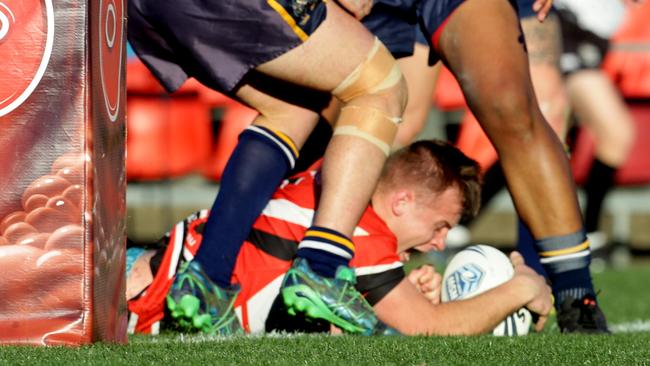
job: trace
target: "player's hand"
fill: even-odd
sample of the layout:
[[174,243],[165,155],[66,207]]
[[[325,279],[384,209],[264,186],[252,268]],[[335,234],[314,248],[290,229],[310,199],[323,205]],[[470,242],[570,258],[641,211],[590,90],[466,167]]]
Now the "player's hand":
[[538,274],[524,263],[524,260],[520,253],[515,251],[510,254],[510,259],[513,265],[515,271],[514,276],[524,279],[527,289],[531,291],[532,295],[532,299],[525,305],[530,311],[539,315],[539,319],[535,325],[535,331],[541,331],[553,306],[552,302],[551,289],[547,284],[544,278]]
[[435,270],[431,265],[424,265],[411,271],[408,276],[408,279],[417,289],[421,293],[432,303],[436,305],[440,303],[441,292],[442,276],[438,273]]
[[553,0],[536,0],[533,4],[533,9],[537,14],[537,18],[540,22],[545,20],[547,16],[551,9],[553,2]]
[[339,4],[345,8],[349,12],[357,19],[361,19],[370,13],[370,11],[373,5],[373,0],[337,0]]

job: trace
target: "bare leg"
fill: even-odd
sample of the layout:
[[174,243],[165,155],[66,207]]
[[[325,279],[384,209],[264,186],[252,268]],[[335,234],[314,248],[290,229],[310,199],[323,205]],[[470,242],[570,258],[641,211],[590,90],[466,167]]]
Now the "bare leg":
[[[567,160],[560,142],[544,118],[536,102],[528,69],[527,57],[522,44],[516,17],[507,1],[497,0],[467,1],[452,15],[440,39],[440,46],[444,59],[461,84],[469,105],[497,150],[519,215],[528,225],[536,238],[559,236],[576,232],[582,228],[582,221]],[[490,54],[504,57],[481,57]],[[482,30],[491,29],[489,33]]]
[[574,73],[568,77],[567,84],[573,107],[581,123],[595,135],[596,157],[610,166],[617,167],[624,163],[632,146],[634,135],[634,124],[622,98],[610,80],[599,70],[587,70]]
[[[566,155],[558,138],[544,118],[537,104],[528,70],[528,63],[516,17],[508,1],[502,0],[465,1],[452,15],[440,38],[440,47],[446,62],[459,81],[469,105],[498,152],[509,189],[519,216],[531,231],[538,255],[552,285],[558,311],[558,325],[563,332],[608,332],[606,320],[596,301],[589,268],[591,256]],[[588,311],[590,321],[581,315]],[[481,29],[490,29],[489,34]]]
[[[237,146],[226,167],[222,180],[221,192],[216,199],[204,236],[205,243],[197,254],[197,259],[203,266],[210,277],[222,287],[229,286],[237,254],[253,223],[281,181],[293,167],[300,148],[317,122],[318,114],[330,101],[330,93],[351,71],[365,60],[374,40],[365,28],[333,3],[328,5],[328,15],[325,21],[305,43],[247,74],[236,94],[238,98],[261,113],[252,126],[242,133]],[[344,144],[329,154],[324,171],[324,191],[320,208],[326,216],[319,224],[349,236],[366,206],[385,158],[377,148],[358,138],[348,138],[350,146]],[[401,115],[399,95],[386,94],[378,97],[360,96],[354,103],[370,103],[380,110]],[[326,97],[314,97],[314,92],[305,89],[323,90]],[[345,32],[348,37],[346,42],[339,42],[340,32]]]
[[[333,2],[328,2],[328,18],[304,44],[269,62],[259,66],[256,70],[274,77],[319,90],[332,91],[358,65],[364,60],[372,45],[373,37],[362,25],[347,14]],[[385,155],[372,144],[360,138],[348,136],[334,136],[327,149],[322,170],[323,187],[318,210],[313,225],[326,227],[350,236],[369,200],[385,160]],[[401,116],[406,100],[405,83],[402,82],[391,90],[376,94],[361,96],[349,103],[368,106],[385,111],[387,115]],[[346,34],[345,42],[341,42],[341,34]]]
[[415,43],[414,54],[410,57],[402,58],[398,61],[408,85],[408,91],[409,99],[403,117],[403,122],[399,127],[393,148],[396,149],[407,145],[412,142],[424,127],[431,107],[431,100],[440,68],[440,63],[430,67],[428,63],[429,47],[419,43]]

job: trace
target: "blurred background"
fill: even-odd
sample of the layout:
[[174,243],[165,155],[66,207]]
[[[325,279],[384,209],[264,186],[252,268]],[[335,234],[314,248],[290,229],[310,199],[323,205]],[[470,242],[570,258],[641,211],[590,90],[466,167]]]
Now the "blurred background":
[[[127,211],[128,238],[136,242],[156,241],[178,221],[196,210],[210,207],[218,191],[221,173],[237,141],[237,136],[255,118],[256,112],[220,94],[206,88],[194,80],[189,80],[175,93],[168,95],[129,48],[127,74]],[[622,96],[633,120],[635,131],[631,149],[625,162],[617,170],[613,189],[605,196],[598,230],[602,237],[602,246],[596,253],[596,265],[623,265],[633,260],[647,261],[650,257],[650,21],[650,4],[636,8],[634,17],[628,15],[619,30],[614,36],[602,67]],[[448,238],[451,249],[472,243],[490,244],[505,249],[514,247],[517,235],[517,219],[508,193],[502,188],[485,208],[483,214],[466,226],[466,230],[457,230]],[[426,126],[418,138],[439,138],[456,142],[466,109],[462,95],[451,74],[442,69],[436,85]],[[583,208],[584,204],[584,188],[594,157],[594,138],[580,121],[573,121],[567,142],[571,164]]]

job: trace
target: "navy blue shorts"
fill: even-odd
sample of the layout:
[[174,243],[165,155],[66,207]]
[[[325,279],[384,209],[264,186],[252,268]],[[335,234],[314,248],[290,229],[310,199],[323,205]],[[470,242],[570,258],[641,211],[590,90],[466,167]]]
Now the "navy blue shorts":
[[169,92],[178,89],[188,77],[193,77],[209,87],[224,93],[230,93],[235,89],[246,73],[260,65],[276,58],[305,41],[325,19],[326,7],[322,0],[218,0],[214,1],[196,0],[128,0],[128,39],[137,54]]
[[520,19],[528,18],[529,17],[536,16],[536,14],[533,10],[532,7],[535,0],[517,0],[516,4],[518,9],[518,15]]
[[[517,0],[515,4],[512,0],[511,2],[516,9],[518,13],[518,17],[521,19],[537,15],[532,9],[532,5],[535,0]],[[431,44],[427,37],[425,31],[419,30],[416,33],[416,42],[420,44],[427,45]]]
[[429,63],[433,64],[440,59],[433,41],[433,37],[450,15],[464,0],[375,0],[375,4],[370,14],[363,20],[365,26],[383,42],[396,58],[412,55],[415,41],[424,41],[431,47]]
[[375,0],[372,10],[367,16],[362,19],[363,23],[374,35],[378,37],[393,55],[395,58],[406,57],[413,54],[414,45],[418,21],[415,5],[418,3],[407,4],[408,0],[401,1],[379,0]]

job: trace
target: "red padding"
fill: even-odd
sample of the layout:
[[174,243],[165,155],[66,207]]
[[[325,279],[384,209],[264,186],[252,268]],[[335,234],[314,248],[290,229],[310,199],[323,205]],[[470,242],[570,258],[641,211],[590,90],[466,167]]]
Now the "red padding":
[[453,74],[445,67],[441,67],[434,94],[434,104],[440,109],[444,111],[448,111],[463,108],[465,107],[465,100],[461,89]]
[[[620,169],[616,176],[616,183],[619,185],[641,185],[650,184],[650,161],[648,158],[650,155],[650,104],[633,104],[629,106],[636,126],[636,134],[634,143],[627,160]],[[590,133],[583,128],[579,132],[571,158],[571,165],[576,181],[580,184],[584,183],[593,160],[594,148],[594,140]]]
[[140,179],[160,179],[180,176],[199,170],[209,156],[212,138],[211,123],[211,117],[209,107],[197,98],[165,98],[134,96],[129,96],[127,112],[127,178],[131,180]]
[[250,125],[258,114],[258,112],[238,103],[234,103],[226,107],[214,148],[210,157],[201,171],[206,178],[218,181],[221,177],[226,164],[232,153],[237,143],[239,134]]

